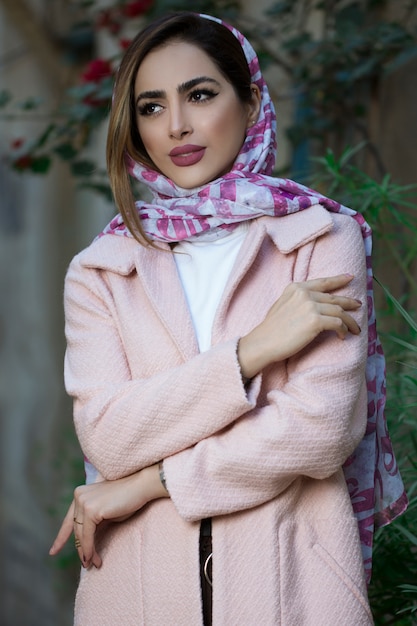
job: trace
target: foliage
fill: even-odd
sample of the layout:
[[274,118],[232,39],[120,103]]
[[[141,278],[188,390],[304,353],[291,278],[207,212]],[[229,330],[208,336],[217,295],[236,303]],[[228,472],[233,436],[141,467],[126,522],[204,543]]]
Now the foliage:
[[[314,143],[313,150],[322,153],[325,147],[330,146],[339,154],[344,145],[362,140],[366,141],[366,149],[375,162],[378,174],[383,175],[386,171],[377,146],[372,141],[371,116],[377,113],[381,82],[388,74],[396,71],[417,55],[417,33],[411,17],[417,12],[417,0],[397,3],[396,19],[390,17],[387,9],[390,3],[386,0],[283,0],[272,3],[261,18],[248,17],[242,12],[237,14],[234,21],[254,44],[264,68],[283,73],[289,81],[291,91],[283,97],[290,96],[295,107],[294,122],[286,131],[295,150],[305,142]],[[275,98],[279,105],[280,93],[275,93]]]
[[401,185],[394,182],[389,174],[385,174],[379,182],[354,164],[354,159],[367,147],[364,142],[353,148],[346,148],[338,159],[331,149],[327,149],[324,156],[313,159],[318,167],[313,179],[313,186],[325,188],[326,194],[332,197],[337,197],[339,201],[363,214],[371,226],[379,247],[384,249],[384,254],[390,257],[401,273],[404,282],[401,286],[402,298],[412,299],[417,297],[417,285],[413,272],[417,254],[417,225],[416,206],[417,184]]
[[[417,406],[417,320],[403,305],[405,300],[411,306],[412,300],[416,301],[417,289],[411,269],[412,264],[416,259],[417,220],[416,207],[412,200],[417,190],[417,185],[400,186],[392,182],[388,175],[379,183],[356,167],[352,161],[365,146],[360,145],[352,149],[346,149],[338,160],[330,149],[324,156],[315,160],[318,168],[313,184],[322,188],[325,193],[336,196],[347,205],[362,212],[374,230],[374,239],[383,243],[390,256],[387,263],[397,264],[399,273],[406,275],[408,282],[401,296],[402,303],[383,285],[377,280],[375,287],[379,288],[382,299],[378,313],[386,330],[380,333],[387,361],[387,398],[386,413],[395,450],[410,502],[407,512],[388,527],[378,530],[375,537],[373,567],[373,574],[369,594],[376,626],[391,624],[399,626],[411,626],[416,623],[417,604],[417,440],[415,411]],[[389,232],[395,232],[396,244],[394,248],[389,237]],[[396,246],[402,247],[405,254],[398,255]],[[396,331],[399,317],[403,322]]]
[[417,351],[416,347],[417,323],[388,290],[384,288],[387,297],[405,321],[407,331],[403,330],[400,335],[392,333],[384,333],[383,338],[388,367],[388,389],[387,414],[391,432],[410,502],[407,512],[392,524],[376,532],[374,552],[374,571],[370,591],[370,598],[376,625],[393,624],[400,626],[411,626],[416,623],[417,601],[417,503],[417,441],[415,412],[417,404]]
[[[362,140],[367,141],[367,149],[375,161],[378,173],[382,175],[386,172],[377,147],[372,143],[371,116],[377,114],[381,82],[388,73],[396,71],[417,54],[417,34],[415,28],[410,26],[410,17],[417,8],[417,1],[397,3],[397,20],[388,18],[387,10],[389,3],[382,0],[349,1],[331,0],[304,0],[296,2],[283,0],[272,4],[266,13],[267,21],[261,21],[249,30],[264,59],[281,69],[291,81],[297,110],[293,125],[287,130],[294,147],[299,146],[306,142],[314,142],[318,152],[322,152],[325,146],[333,146],[337,154],[347,144]],[[322,11],[321,19],[317,20],[317,11]]]

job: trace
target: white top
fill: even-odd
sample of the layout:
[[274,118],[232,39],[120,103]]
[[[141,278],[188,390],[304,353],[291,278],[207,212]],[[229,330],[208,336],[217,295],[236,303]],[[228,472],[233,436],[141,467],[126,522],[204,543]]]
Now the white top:
[[201,352],[208,350],[211,346],[211,334],[215,315],[233,266],[249,227],[249,222],[245,221],[224,237],[211,241],[181,241],[175,247],[174,257],[190,311],[199,347]]

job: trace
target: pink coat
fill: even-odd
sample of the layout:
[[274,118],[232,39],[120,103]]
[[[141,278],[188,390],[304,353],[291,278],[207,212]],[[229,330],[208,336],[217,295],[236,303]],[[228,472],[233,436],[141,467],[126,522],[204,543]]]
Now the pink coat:
[[363,333],[340,340],[332,333],[323,334],[297,356],[271,367],[253,380],[247,394],[241,380],[236,353],[237,340],[261,320],[289,282],[348,272],[355,276],[347,292],[366,303],[364,250],[359,227],[353,219],[316,206],[296,214],[278,218],[261,217],[252,222],[219,307],[213,327],[213,349],[199,355],[192,325],[172,254],[140,246],[133,239],[112,235],[102,237],[74,259],[67,274],[65,298],[68,346],[65,369],[67,390],[74,398],[74,419],[82,450],[104,479],[116,479],[163,459],[171,499],[155,500],[125,523],[111,525],[100,539],[103,568],[83,571],[76,599],[75,624],[81,626],[198,626],[202,624],[198,554],[199,520],[213,516],[213,626],[365,626],[373,623],[367,599],[358,532],[341,466],[363,436],[366,420],[366,388],[364,374],[367,346],[366,304],[357,315]]

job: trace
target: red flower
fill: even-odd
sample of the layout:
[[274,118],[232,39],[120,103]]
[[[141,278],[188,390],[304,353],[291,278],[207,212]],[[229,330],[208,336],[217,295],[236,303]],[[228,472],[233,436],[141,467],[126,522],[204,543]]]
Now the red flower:
[[108,27],[112,24],[113,20],[113,16],[111,11],[109,10],[102,10],[98,15],[96,25],[100,28],[104,28]]
[[102,59],[98,58],[90,62],[86,69],[82,75],[83,82],[92,82],[99,83],[103,79],[112,75],[113,73],[112,67],[109,61]]
[[111,33],[115,35],[119,33],[122,27],[120,20],[120,14],[118,9],[111,8],[100,12],[97,19],[96,24],[98,28],[105,28]]
[[135,17],[141,15],[147,11],[152,5],[152,0],[136,0],[138,1],[129,2],[123,6],[122,10],[124,14],[128,17]]
[[20,157],[15,161],[14,162],[14,167],[19,170],[23,170],[27,169],[31,167],[33,163],[33,158],[31,155],[27,154]]
[[24,140],[21,138],[17,138],[11,142],[11,148],[15,150],[19,149],[24,143]]
[[129,47],[132,40],[130,39],[122,38],[119,42],[119,44],[122,50],[126,50]]
[[121,31],[122,25],[120,22],[120,17],[118,9],[108,9],[100,12],[97,19],[96,24],[98,28],[103,28],[107,29],[110,33],[115,34]]

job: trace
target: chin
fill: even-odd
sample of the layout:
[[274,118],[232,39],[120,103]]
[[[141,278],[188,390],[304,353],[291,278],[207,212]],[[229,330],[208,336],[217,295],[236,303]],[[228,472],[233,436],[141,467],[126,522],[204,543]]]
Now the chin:
[[205,178],[203,179],[196,179],[193,181],[188,180],[186,181],[180,179],[174,180],[176,179],[171,179],[175,184],[177,186],[181,188],[189,190],[192,189],[197,188],[209,183],[210,182],[215,179],[209,179]]

